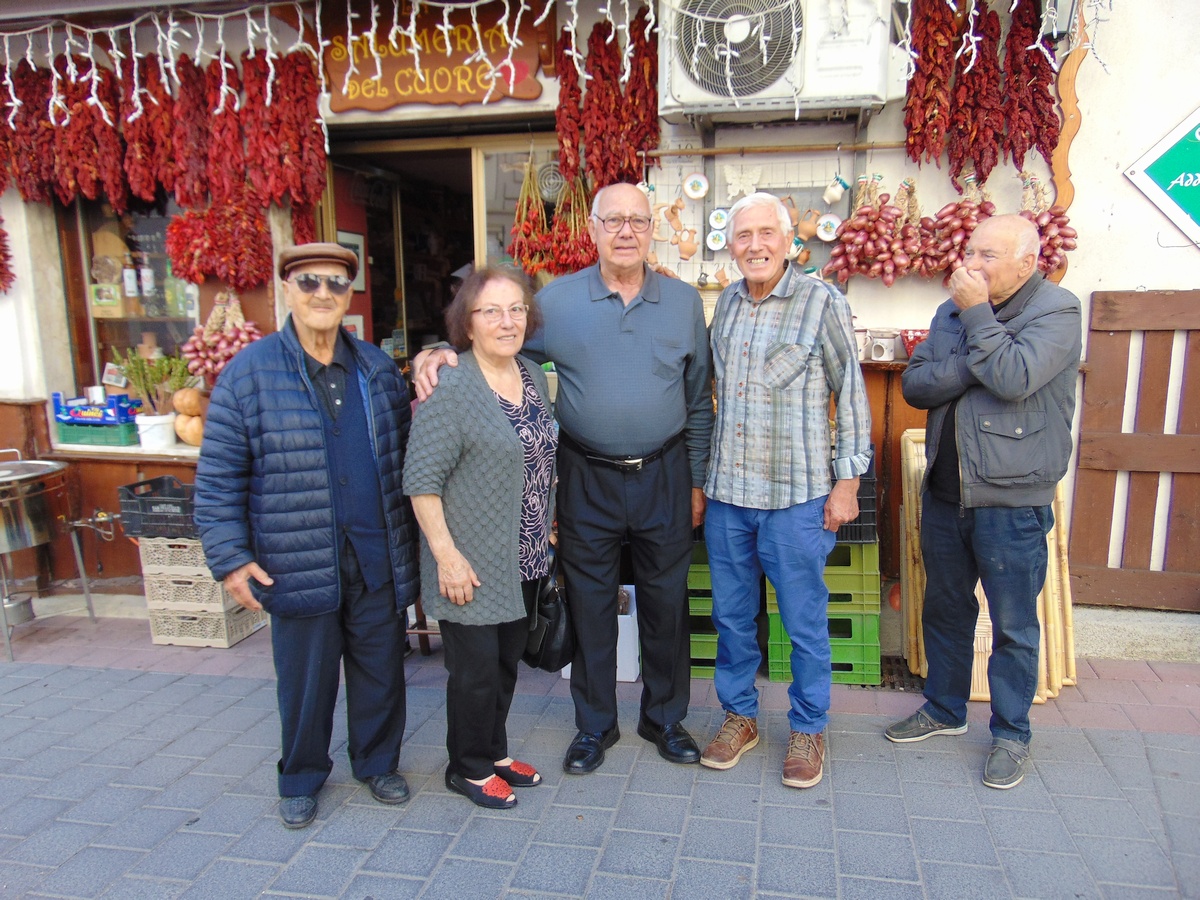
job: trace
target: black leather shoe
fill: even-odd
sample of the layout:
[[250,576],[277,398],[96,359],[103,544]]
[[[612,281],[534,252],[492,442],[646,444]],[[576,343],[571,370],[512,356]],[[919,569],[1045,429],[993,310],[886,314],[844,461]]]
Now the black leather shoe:
[[364,780],[373,796],[378,802],[391,805],[405,803],[409,798],[409,789],[403,776],[396,772],[387,774],[371,776]]
[[316,816],[318,806],[316,797],[311,795],[281,797],[279,803],[279,815],[284,826],[290,829],[301,829],[312,823]]
[[611,730],[596,733],[578,732],[568,749],[563,764],[564,773],[573,774],[586,774],[595,770],[603,763],[606,749],[612,747],[620,738],[619,728],[615,724]]
[[644,718],[639,721],[637,732],[643,738],[656,744],[659,755],[670,762],[681,764],[699,763],[700,751],[695,741],[681,723],[677,722],[660,726]]

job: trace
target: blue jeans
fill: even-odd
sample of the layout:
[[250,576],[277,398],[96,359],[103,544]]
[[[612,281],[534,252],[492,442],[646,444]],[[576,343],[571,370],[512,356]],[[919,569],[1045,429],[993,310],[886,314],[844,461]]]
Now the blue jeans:
[[1037,686],[1040,630],[1035,602],[1045,580],[1048,559],[1046,537],[1054,522],[1050,506],[964,509],[926,493],[922,500],[921,547],[927,575],[922,622],[928,670],[924,691],[926,712],[939,723],[964,725],[972,673],[974,634],[980,606],[974,595],[976,581],[982,581],[993,629],[993,646],[988,668],[992,715],[990,725],[992,737],[1029,743],[1031,735],[1028,714]]
[[754,680],[761,661],[755,620],[760,607],[760,579],[764,572],[776,591],[782,622],[792,642],[789,724],[792,730],[815,734],[827,727],[831,682],[831,655],[827,618],[828,594],[823,575],[828,556],[836,542],[836,533],[823,529],[824,496],[798,505],[778,510],[751,509],[709,500],[704,521],[713,593],[713,621],[719,635],[714,684],[723,709],[752,719],[758,715],[758,693]]

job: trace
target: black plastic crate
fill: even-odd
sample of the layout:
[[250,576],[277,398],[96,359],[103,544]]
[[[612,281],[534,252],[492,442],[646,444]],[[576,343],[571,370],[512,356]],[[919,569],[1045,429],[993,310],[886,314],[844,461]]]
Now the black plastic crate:
[[122,528],[129,537],[168,537],[197,538],[198,532],[193,521],[194,503],[194,485],[182,483],[172,476],[162,476],[125,486],[118,487]]
[[874,543],[878,540],[877,523],[877,483],[875,473],[875,460],[871,459],[868,471],[861,476],[857,497],[860,513],[856,519],[841,526],[837,532],[837,541],[847,543]]

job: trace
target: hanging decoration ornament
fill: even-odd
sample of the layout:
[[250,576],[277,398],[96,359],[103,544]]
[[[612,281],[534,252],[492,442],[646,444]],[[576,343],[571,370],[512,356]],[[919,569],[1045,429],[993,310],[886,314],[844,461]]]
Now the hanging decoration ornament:
[[[596,22],[588,39],[584,73],[587,85],[582,104],[584,160],[594,190],[619,182],[637,183],[644,180],[643,153],[658,146],[660,134],[657,108],[657,44],[650,7],[644,7],[630,20],[627,2],[625,24],[617,26],[610,16]],[[622,31],[628,36],[623,47],[617,37]]]
[[999,160],[1005,129],[1004,99],[999,59],[1000,21],[995,11],[985,10],[979,40],[970,43],[973,53],[960,51],[957,60],[947,144],[951,182],[960,190],[957,180],[968,162],[972,162],[978,183],[984,183]]
[[531,278],[549,266],[550,237],[548,233],[545,208],[537,183],[536,170],[531,149],[530,157],[525,166],[525,171],[517,202],[513,225],[510,231],[512,241],[506,251]]
[[952,5],[943,0],[910,0],[909,4],[913,22],[910,38],[915,59],[915,70],[908,84],[905,102],[906,149],[913,162],[934,161],[939,167],[950,119],[950,88],[954,58],[949,49],[954,45],[957,30]]
[[579,172],[573,181],[564,184],[557,197],[554,215],[549,237],[549,247],[546,260],[546,269],[553,275],[568,274],[594,264],[598,257],[597,250],[587,227],[590,213],[591,200],[583,174]]
[[1022,170],[1028,150],[1035,147],[1048,164],[1059,139],[1060,129],[1056,102],[1053,95],[1054,67],[1051,41],[1042,39],[1042,20],[1032,1],[1024,0],[1013,11],[1011,24],[1005,44],[1005,93],[1004,118],[1007,124],[1007,138],[1004,145],[1005,158],[1011,157],[1014,167]]
[[574,34],[564,27],[556,46],[556,71],[559,82],[559,96],[555,114],[556,131],[558,139],[558,167],[565,183],[573,182],[581,173],[580,138],[583,126],[581,109],[582,95],[580,84],[580,74],[575,65]]

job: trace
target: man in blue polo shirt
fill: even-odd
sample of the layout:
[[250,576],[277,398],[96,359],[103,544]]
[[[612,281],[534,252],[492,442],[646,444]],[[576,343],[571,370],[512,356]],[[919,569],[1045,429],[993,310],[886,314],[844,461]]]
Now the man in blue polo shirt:
[[[570,677],[578,732],[563,759],[566,773],[591,773],[603,763],[605,751],[619,740],[616,698],[617,599],[621,544],[627,540],[631,549],[641,645],[643,689],[637,731],[672,763],[698,763],[700,750],[684,726],[690,691],[690,658],[686,582],[692,547],[691,530],[704,520],[703,490],[712,424],[711,365],[701,299],[693,287],[657,274],[646,266],[652,223],[647,197],[633,185],[619,184],[602,189],[595,197],[589,228],[598,250],[598,264],[552,282],[538,294],[545,324],[526,340],[522,352],[538,361],[554,361],[558,375],[557,417],[561,427],[558,472],[559,551],[578,643]],[[436,383],[436,367],[454,356],[444,349],[413,361],[418,397],[424,397]]]

